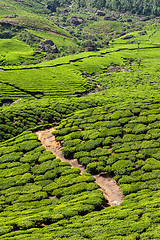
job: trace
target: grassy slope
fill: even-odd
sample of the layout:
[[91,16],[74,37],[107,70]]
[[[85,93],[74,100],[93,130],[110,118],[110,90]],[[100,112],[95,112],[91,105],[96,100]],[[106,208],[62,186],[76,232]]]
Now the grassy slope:
[[33,49],[30,46],[23,42],[16,39],[16,37],[11,38],[13,39],[1,39],[0,42],[0,48],[2,49],[0,55],[0,61],[2,66],[5,65],[21,65],[21,63],[24,63],[28,61],[35,61],[37,58],[37,61],[41,61],[42,56],[46,55],[42,53],[41,53],[37,56]]
[[[68,35],[67,32],[53,24],[50,20],[46,19],[44,14],[49,12],[44,10],[44,6],[42,4],[36,4],[36,6],[31,7],[27,5],[27,4],[31,4],[27,1],[25,5],[24,3],[20,3],[13,0],[11,1],[7,1],[5,0],[5,3],[2,2],[1,5],[1,10],[0,12],[1,22],[8,22],[16,24],[19,26],[26,26],[36,28],[45,29],[47,30],[48,29],[52,30],[61,34]],[[7,15],[12,15],[10,14],[15,14],[19,16],[16,18],[2,18],[3,17]],[[42,14],[39,14],[39,12],[37,10],[41,9],[42,5],[43,7],[43,9]],[[31,3],[33,4],[36,2]]]
[[[77,96],[74,94],[82,94],[91,89],[94,84],[104,86],[106,87],[106,93],[108,97],[113,95],[116,86],[116,94],[121,94],[121,90],[127,92],[129,87],[133,93],[132,97],[136,98],[144,89],[143,85],[145,84],[145,94],[157,88],[157,92],[160,84],[155,80],[159,78],[158,66],[159,58],[159,42],[158,44],[159,30],[155,24],[153,31],[151,28],[145,36],[141,36],[136,32],[131,33],[134,37],[129,41],[134,40],[135,44],[128,44],[128,40],[124,40],[120,38],[114,41],[110,46],[110,48],[94,53],[81,53],[76,55],[65,57],[42,63],[30,66],[8,67],[3,67],[5,71],[1,71],[0,81],[4,84],[8,84],[20,90],[14,98],[8,94],[8,99],[16,100],[16,97],[19,98],[19,94],[28,93],[28,97],[35,96],[40,97],[50,97],[48,96],[56,97]],[[132,70],[129,72],[116,72],[110,73],[106,78],[107,69],[115,67],[116,66]],[[87,78],[82,75],[84,71],[88,74]],[[48,34],[42,33],[41,36],[45,38]],[[154,80],[150,80],[154,70]],[[130,94],[126,93],[125,98],[131,97]],[[5,91],[4,96],[2,95],[1,99],[5,98]],[[147,74],[146,71],[146,65],[147,67]]]
[[[25,30],[25,29],[31,32],[35,32],[39,36],[41,37],[41,41],[48,39],[53,39],[56,44],[58,49],[61,47],[63,49],[68,47],[68,45],[74,45],[73,41],[70,34],[66,31],[64,29],[60,28],[53,23],[48,17],[49,11],[42,3],[35,1],[29,2],[31,1],[23,1],[23,3],[12,0],[13,1],[7,1],[7,0],[0,3],[0,31],[4,24],[10,24],[6,31],[14,32],[14,28],[18,27],[20,29],[19,32]],[[35,63],[43,61],[47,54],[40,52],[40,48],[35,50],[35,46],[29,47],[28,45],[16,40],[16,37],[10,39],[2,39],[0,43],[2,50],[0,54],[0,65],[3,66],[27,64]],[[13,18],[11,17],[5,17],[6,15],[10,16],[14,14],[18,16]],[[38,43],[36,47],[40,46]]]
[[32,30],[26,30],[29,32],[35,35],[44,39],[51,39],[56,45],[59,50],[59,47],[63,47],[66,48],[70,45],[74,44],[72,39],[70,38],[66,38],[68,37],[58,35],[45,32]]

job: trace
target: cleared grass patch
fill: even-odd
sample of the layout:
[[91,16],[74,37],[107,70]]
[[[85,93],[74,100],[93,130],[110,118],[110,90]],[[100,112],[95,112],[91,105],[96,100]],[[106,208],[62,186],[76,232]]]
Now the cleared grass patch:
[[41,61],[42,57],[45,54],[40,53],[39,55],[36,54],[30,46],[23,42],[16,39],[16,37],[15,37],[11,39],[0,39],[0,46],[1,50],[0,55],[0,64],[1,66],[8,65],[20,65],[28,61],[32,62],[37,61]]

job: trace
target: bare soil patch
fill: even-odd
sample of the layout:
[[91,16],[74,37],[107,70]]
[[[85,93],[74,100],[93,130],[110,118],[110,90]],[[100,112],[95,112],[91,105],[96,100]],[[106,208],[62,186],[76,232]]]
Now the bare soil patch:
[[[105,198],[108,202],[108,205],[112,206],[117,205],[118,205],[122,202],[124,197],[121,190],[114,179],[108,176],[107,173],[100,173],[102,174],[94,175],[95,181],[98,185],[100,190],[102,190]],[[50,133],[55,130],[53,129],[55,128],[50,128],[52,129],[48,129],[41,131],[36,132],[37,135],[42,144],[46,149],[46,150],[50,151],[54,154],[55,154],[57,158],[61,159],[62,162],[69,162],[71,165],[71,167],[75,167],[80,169],[81,170],[80,174],[85,173],[86,171],[84,167],[78,163],[77,159],[71,159],[71,160],[64,158],[64,156],[62,154],[62,148],[61,144],[57,141],[56,142],[55,136]]]

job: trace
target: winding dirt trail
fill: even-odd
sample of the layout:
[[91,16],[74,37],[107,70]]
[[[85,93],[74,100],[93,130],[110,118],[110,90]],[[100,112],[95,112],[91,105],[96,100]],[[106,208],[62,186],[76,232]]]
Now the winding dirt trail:
[[[95,181],[98,185],[100,190],[102,190],[105,198],[110,206],[118,205],[122,202],[124,197],[121,190],[120,189],[116,182],[116,181],[113,180],[113,178],[108,177],[107,174],[97,174],[99,175],[94,175]],[[63,157],[62,152],[62,147],[58,141],[56,141],[55,136],[50,133],[56,129],[52,128],[50,129],[48,129],[41,131],[36,132],[37,135],[42,144],[46,149],[46,150],[50,151],[54,154],[55,154],[57,158],[61,159],[62,162],[69,162],[71,165],[71,167],[75,167],[80,169],[81,171],[80,175],[81,174],[86,172],[84,167],[78,163],[77,159],[73,159],[69,160]]]

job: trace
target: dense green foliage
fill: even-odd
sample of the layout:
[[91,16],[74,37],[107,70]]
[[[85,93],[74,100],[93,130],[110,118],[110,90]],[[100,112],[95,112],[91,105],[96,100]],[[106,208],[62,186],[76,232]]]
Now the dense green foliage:
[[159,161],[159,120],[160,106],[158,101],[150,103],[148,102],[140,102],[130,104],[132,105],[125,104],[113,107],[113,104],[108,104],[103,107],[90,108],[72,115],[68,118],[63,120],[53,133],[57,136],[57,140],[64,141],[64,146],[62,151],[65,157],[73,157],[78,159],[80,163],[86,166],[87,171],[93,174],[106,171],[115,175],[115,178],[118,182],[125,195],[145,189],[157,190],[159,187],[158,177],[160,164]]
[[[121,206],[110,207],[97,212],[90,213],[84,216],[76,216],[85,214],[101,204],[102,195],[97,190],[93,190],[96,186],[91,184],[93,180],[90,175],[85,175],[79,176],[79,171],[74,168],[71,172],[69,164],[62,164],[50,152],[44,151],[44,147],[41,147],[35,135],[30,132],[22,134],[20,136],[1,144],[0,160],[1,164],[1,177],[2,179],[1,190],[2,197],[1,202],[3,208],[1,219],[3,224],[1,229],[2,239],[31,239],[35,238],[46,239],[52,239],[53,237],[65,239],[101,239],[105,238],[112,239],[134,239],[138,238],[143,239],[158,239],[159,235],[158,231],[159,215],[159,146],[159,101],[153,100],[149,102],[145,101],[119,104],[101,102],[101,107],[93,106],[85,110],[82,110],[72,114],[66,119],[62,120],[55,133],[58,139],[65,140],[63,151],[68,147],[69,153],[75,154],[82,164],[87,165],[87,171],[107,171],[115,174],[115,178],[118,182],[126,196]],[[83,153],[83,157],[79,159],[77,155]],[[90,164],[96,162],[95,168]],[[84,184],[89,181],[91,185]],[[56,195],[58,198],[51,198]],[[89,107],[86,104],[84,108]]]
[[144,15],[148,15],[146,16],[153,15],[160,16],[160,2],[158,1],[151,1],[153,0],[146,1],[132,0],[126,1],[122,0],[122,1],[107,0],[106,3],[106,8],[107,6],[110,10],[114,10],[117,11],[117,10],[121,12],[129,12],[133,14]]
[[94,0],[95,1],[87,0],[83,0],[71,1],[73,0],[67,1],[57,1],[53,0],[47,2],[48,6],[48,9],[53,12],[56,11],[56,7],[70,4],[70,5],[77,6],[80,8],[84,8],[88,7],[89,8],[106,9],[110,8],[108,9],[121,12],[129,12],[133,14],[137,14],[150,15],[154,15],[159,16],[160,14],[160,2],[158,1],[154,1],[150,0],[148,1],[142,0],[144,1],[134,0],[121,0],[117,1],[113,0],[102,0],[98,1]]
[[78,109],[85,109],[89,107],[94,107],[98,105],[102,105],[105,101],[105,100],[98,99],[93,102],[92,99],[85,99],[81,100],[77,99],[73,100],[62,100],[56,101],[45,99],[46,100],[23,101],[13,105],[10,107],[3,107],[0,114],[0,142],[16,136],[24,131],[28,130],[30,128],[34,129],[35,131],[39,129],[51,126],[52,123],[57,124],[60,120]]
[[7,143],[1,144],[0,157],[0,166],[1,172],[0,183],[0,194],[1,214],[0,212],[1,235],[6,234],[11,231],[28,229],[32,228],[36,225],[39,227],[53,223],[65,218],[68,219],[78,214],[83,215],[99,207],[103,199],[102,191],[97,190],[97,184],[93,183],[94,179],[90,174],[79,175],[79,169],[71,168],[69,163],[62,163],[50,152],[45,150],[37,140],[37,135],[27,132],[20,135],[13,140]]

